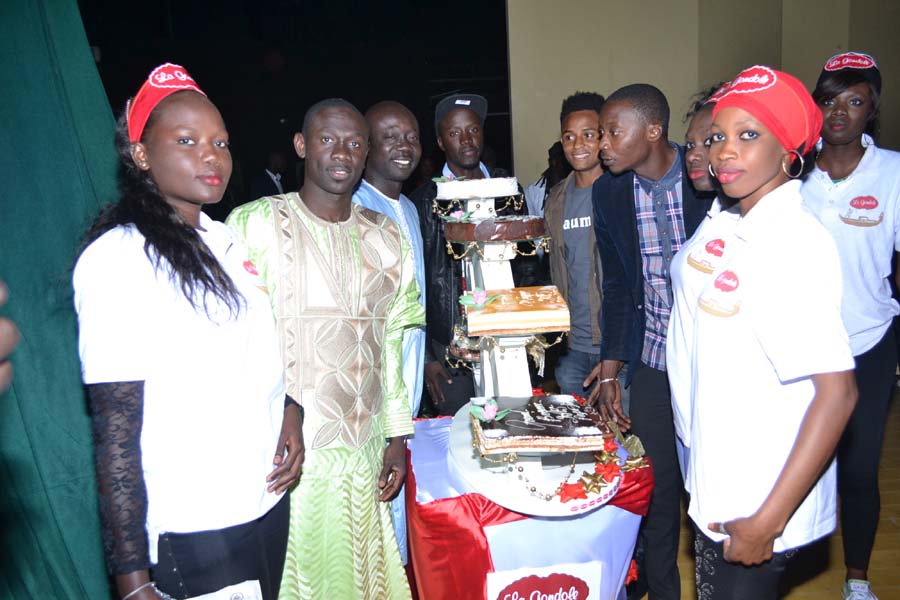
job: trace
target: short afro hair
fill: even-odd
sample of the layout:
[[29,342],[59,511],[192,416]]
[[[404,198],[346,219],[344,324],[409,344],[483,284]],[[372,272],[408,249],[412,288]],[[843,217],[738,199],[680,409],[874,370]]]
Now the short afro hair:
[[322,111],[329,108],[345,108],[357,114],[364,123],[366,122],[364,117],[360,111],[350,102],[342,98],[328,98],[315,103],[306,111],[302,123],[301,132],[305,138],[308,133],[308,129],[312,120]]
[[670,113],[669,105],[665,96],[657,87],[649,84],[638,83],[623,87],[617,90],[607,98],[607,102],[629,102],[641,116],[646,123],[659,123],[662,128],[663,136],[667,138]]
[[585,92],[577,91],[576,93],[564,99],[562,103],[560,115],[560,125],[562,126],[567,116],[574,112],[585,110],[593,110],[599,115],[605,100],[603,96],[594,92]]

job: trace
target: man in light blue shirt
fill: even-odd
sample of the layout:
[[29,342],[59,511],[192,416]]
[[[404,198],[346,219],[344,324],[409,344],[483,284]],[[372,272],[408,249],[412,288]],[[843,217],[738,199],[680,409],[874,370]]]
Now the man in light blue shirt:
[[[422,237],[418,214],[412,202],[401,193],[402,185],[415,171],[422,154],[417,119],[407,108],[397,102],[385,101],[374,105],[364,114],[370,128],[369,152],[364,177],[353,197],[354,202],[387,216],[396,222],[412,247],[416,279],[421,291],[420,302],[424,308],[426,295]],[[409,402],[414,418],[419,410],[422,392],[425,339],[424,326],[405,331],[403,342],[403,379],[409,393]],[[407,564],[407,544],[404,496],[402,492],[392,503],[392,516],[403,563]]]

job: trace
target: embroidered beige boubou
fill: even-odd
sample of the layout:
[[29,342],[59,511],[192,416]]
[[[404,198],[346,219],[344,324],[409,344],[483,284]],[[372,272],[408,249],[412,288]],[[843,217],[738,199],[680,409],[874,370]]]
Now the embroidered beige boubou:
[[[304,430],[308,447],[318,449],[343,445],[358,449],[369,440],[373,431],[373,418],[380,416],[383,400],[381,376],[382,349],[387,314],[400,283],[401,273],[401,243],[399,230],[387,217],[353,204],[349,220],[338,223],[326,222],[311,213],[301,201],[289,203],[285,196],[269,197],[276,223],[275,232],[278,243],[277,268],[281,276],[275,299],[288,392],[300,400],[306,409]],[[302,211],[305,218],[322,224],[328,233],[331,257],[324,256],[297,210]],[[355,237],[348,232],[353,229],[359,234],[359,253],[351,247]]]

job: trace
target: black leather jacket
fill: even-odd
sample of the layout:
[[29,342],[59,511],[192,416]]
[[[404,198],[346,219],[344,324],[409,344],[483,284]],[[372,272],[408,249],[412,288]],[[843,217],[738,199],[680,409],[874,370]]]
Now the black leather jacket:
[[[431,341],[447,346],[452,339],[454,326],[460,319],[461,314],[458,299],[461,294],[462,262],[454,259],[447,253],[442,218],[433,211],[432,203],[437,193],[436,183],[430,181],[411,193],[410,198],[418,211],[423,240],[426,292],[426,363],[443,358],[433,356]],[[512,262],[513,276],[516,286],[544,285],[549,277],[543,275],[535,258],[518,256]],[[512,206],[499,212],[500,215],[527,214],[523,198],[521,210],[515,211]],[[506,177],[510,176],[502,169],[492,169],[490,177]]]

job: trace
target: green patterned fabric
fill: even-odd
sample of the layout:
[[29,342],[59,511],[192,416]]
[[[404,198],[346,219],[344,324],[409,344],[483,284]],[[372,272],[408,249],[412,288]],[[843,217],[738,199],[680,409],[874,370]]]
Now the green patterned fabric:
[[14,385],[0,400],[0,599],[109,599],[101,542],[95,490],[90,423],[81,383],[70,272],[80,235],[101,204],[115,197],[116,154],[113,143],[114,123],[84,32],[75,0],[15,0],[1,2],[0,68],[3,90],[0,102],[0,241],[0,277],[10,286],[10,302],[3,312],[17,323],[23,338],[12,358],[15,371]]
[[300,484],[291,494],[291,521],[287,555],[279,600],[315,600],[328,598],[347,600],[372,600],[407,599],[411,597],[390,516],[390,505],[379,501],[377,495],[377,476],[381,468],[384,445],[380,439],[374,438],[358,450],[330,449],[307,453]]

